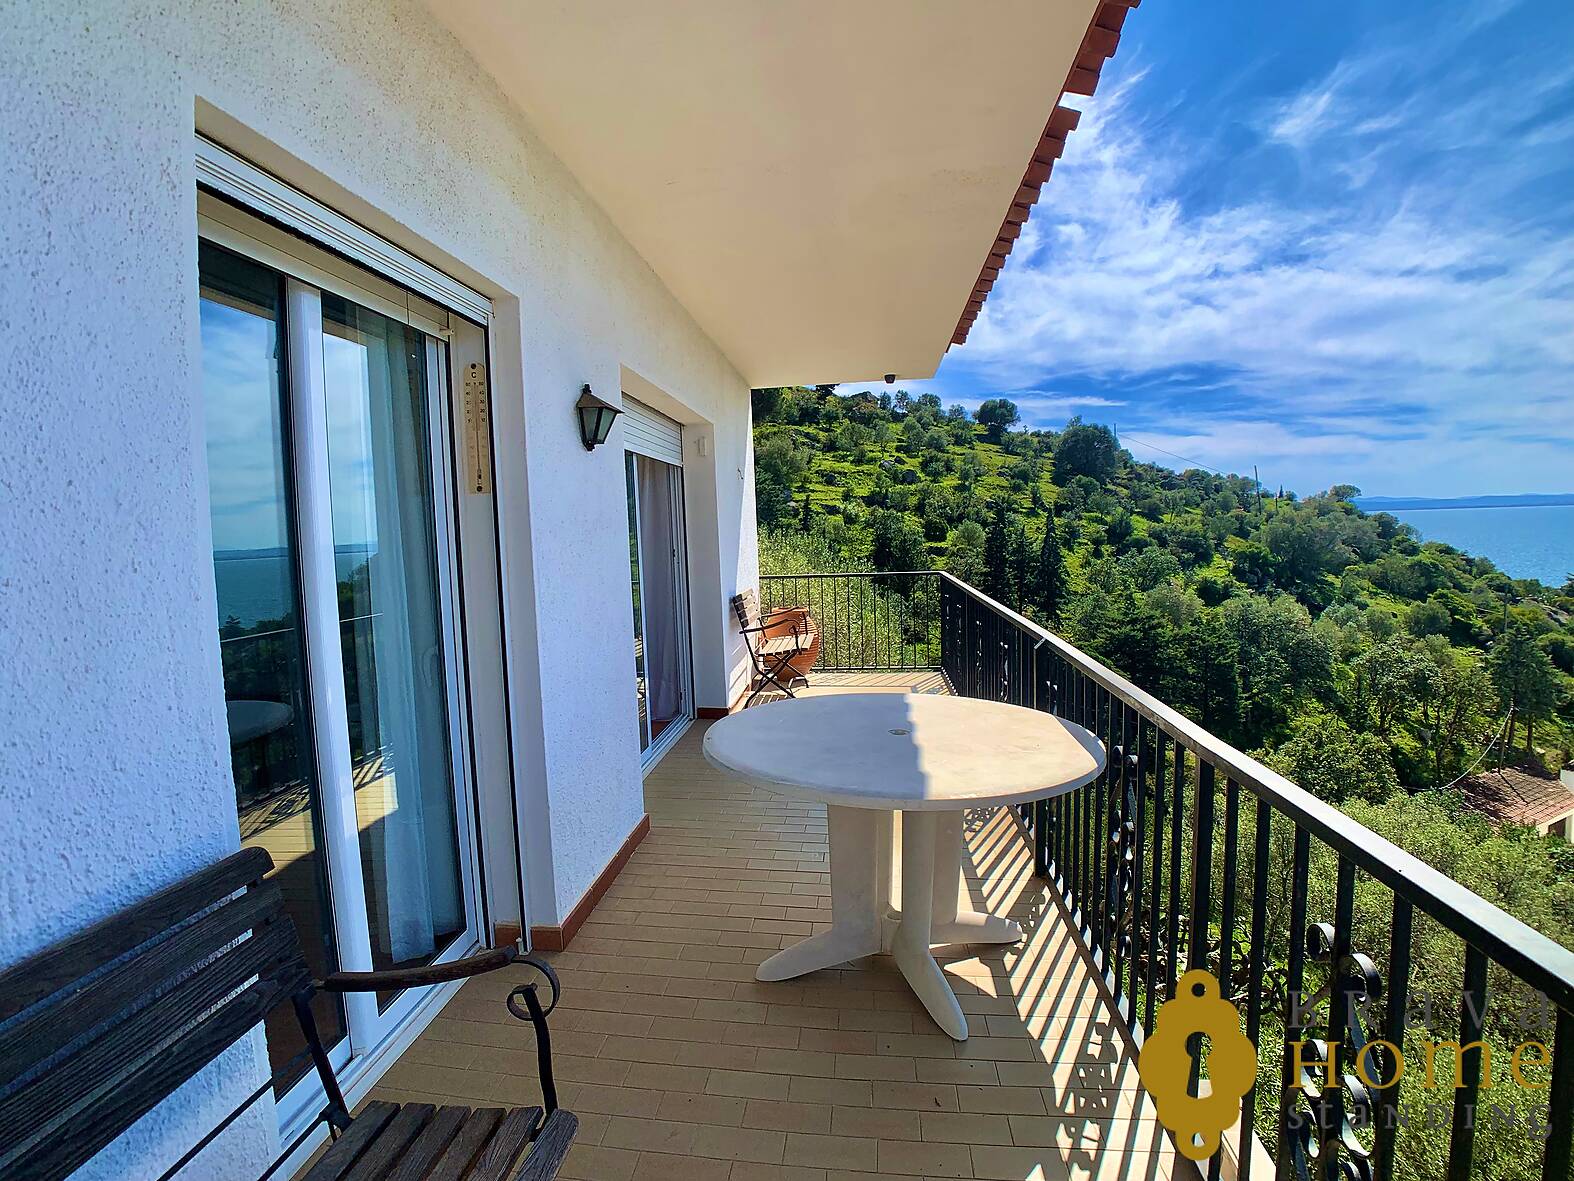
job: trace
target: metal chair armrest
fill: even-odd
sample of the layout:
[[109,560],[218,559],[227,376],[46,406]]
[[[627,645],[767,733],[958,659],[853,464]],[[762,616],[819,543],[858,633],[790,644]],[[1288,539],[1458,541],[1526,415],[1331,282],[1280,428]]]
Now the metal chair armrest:
[[338,993],[352,993],[420,987],[468,978],[505,967],[517,961],[519,955],[513,947],[488,950],[473,956],[446,963],[415,968],[367,972],[343,972],[331,974],[316,985],[322,991]]

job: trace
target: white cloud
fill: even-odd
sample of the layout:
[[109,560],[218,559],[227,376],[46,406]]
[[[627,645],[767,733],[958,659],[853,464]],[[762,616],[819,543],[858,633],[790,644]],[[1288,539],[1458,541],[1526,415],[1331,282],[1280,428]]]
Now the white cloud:
[[1269,122],[1267,133],[1270,139],[1297,147],[1304,147],[1324,132],[1332,121],[1330,115],[1334,112],[1337,95],[1348,75],[1347,69],[1340,68],[1318,85],[1304,90],[1277,106]]
[[[1535,141],[1569,134],[1555,115],[1537,123],[1535,103],[1506,110],[1496,93],[1438,94],[1396,105],[1384,87],[1383,58],[1373,57],[1341,68],[1278,107],[1262,131],[1264,142],[1305,146],[1320,138],[1338,141],[1318,189],[1210,205],[1186,193],[1188,148],[1141,124],[1133,103],[1141,74],[1094,99],[965,347],[954,353],[943,376],[963,373],[996,389],[1035,388],[1047,374],[1120,392],[1173,370],[1227,375],[1238,396],[1218,423],[1219,397],[1206,399],[1207,417],[1137,433],[1163,447],[1229,468],[1266,456],[1312,484],[1362,468],[1377,490],[1564,491],[1574,484],[1574,232],[1543,223],[1510,220],[1501,197],[1560,166]],[[1454,147],[1491,136],[1500,154],[1480,166],[1416,155]],[[1567,82],[1560,70],[1518,80],[1515,96],[1533,95],[1549,110]]]

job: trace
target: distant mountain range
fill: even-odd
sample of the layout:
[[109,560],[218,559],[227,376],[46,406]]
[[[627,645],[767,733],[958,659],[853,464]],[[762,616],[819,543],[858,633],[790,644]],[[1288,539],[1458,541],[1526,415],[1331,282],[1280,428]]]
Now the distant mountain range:
[[1556,494],[1493,495],[1451,498],[1364,496],[1354,498],[1354,503],[1367,512],[1467,508],[1498,508],[1540,506],[1574,506],[1574,493]]

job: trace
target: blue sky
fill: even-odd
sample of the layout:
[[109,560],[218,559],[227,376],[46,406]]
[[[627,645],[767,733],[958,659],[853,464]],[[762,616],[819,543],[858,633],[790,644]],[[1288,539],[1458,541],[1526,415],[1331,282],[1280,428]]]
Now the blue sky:
[[1074,414],[1115,425],[1136,457],[1185,468],[1172,454],[1247,475],[1256,463],[1265,484],[1308,492],[1342,481],[1371,494],[1434,495],[1574,491],[1574,5],[1565,0],[1387,1],[1340,5],[1213,0],[1150,0],[1132,14],[1095,97],[1067,100],[1085,113],[967,344],[951,350],[934,380],[898,384],[970,405],[995,394],[1015,399],[1029,425],[1058,427]]

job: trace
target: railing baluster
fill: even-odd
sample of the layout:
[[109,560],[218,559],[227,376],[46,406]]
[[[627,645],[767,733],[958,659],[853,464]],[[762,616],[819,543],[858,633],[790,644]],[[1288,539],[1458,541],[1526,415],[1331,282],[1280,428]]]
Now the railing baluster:
[[1165,789],[1166,754],[1164,730],[1155,727],[1153,747],[1154,777],[1154,797],[1152,811],[1153,848],[1149,902],[1147,963],[1144,982],[1145,1002],[1142,1028],[1146,1034],[1152,1034],[1156,1004],[1155,994],[1158,982],[1157,970],[1162,946],[1160,926],[1160,912],[1164,864],[1164,837],[1166,814]]
[[1471,1174],[1479,1090],[1481,1081],[1483,1049],[1481,1045],[1465,1049],[1482,1038],[1487,1000],[1487,959],[1485,953],[1473,945],[1466,945],[1460,1013],[1460,1047],[1447,1170],[1447,1181],[1469,1181]]
[[1291,881],[1288,958],[1286,981],[1286,1008],[1284,1019],[1286,1047],[1282,1067],[1281,1112],[1279,1123],[1280,1140],[1276,1161],[1276,1177],[1283,1181],[1289,1181],[1294,1174],[1294,1153],[1289,1143],[1290,1137],[1301,1137],[1302,1129],[1290,1126],[1295,1109],[1294,1101],[1300,1081],[1294,1069],[1294,1058],[1289,1049],[1290,1044],[1302,1038],[1304,1027],[1299,1018],[1304,980],[1305,944],[1303,937],[1306,925],[1310,839],[1308,832],[1298,824],[1294,828]]
[[1130,920],[1128,947],[1129,975],[1127,991],[1133,1024],[1139,1020],[1140,981],[1139,968],[1143,959],[1143,947],[1151,947],[1151,929],[1147,939],[1143,940],[1143,860],[1146,849],[1147,810],[1144,783],[1146,748],[1146,726],[1139,713],[1132,736],[1134,765],[1132,769],[1134,814],[1131,818],[1131,860],[1124,872],[1129,874],[1131,883]]
[[1553,1047],[1553,1066],[1548,1098],[1549,1104],[1548,1138],[1543,1160],[1543,1181],[1565,1181],[1574,1174],[1574,1011],[1558,1007]]
[[1239,787],[1233,779],[1227,779],[1225,791],[1224,852],[1220,883],[1221,909],[1219,972],[1222,996],[1228,997],[1232,994],[1236,907],[1237,847],[1239,824]]
[[[1352,1009],[1354,998],[1354,984],[1349,959],[1353,946],[1354,863],[1341,855],[1337,860],[1335,898],[1334,937],[1328,964],[1329,1011],[1328,1024],[1332,1077],[1341,1081],[1350,1074],[1352,1029],[1356,1016]],[[1340,1085],[1328,1089],[1330,1121],[1318,1134],[1325,1141],[1337,1135],[1350,1117],[1349,1104],[1344,1088]]]
[[1173,997],[1180,972],[1180,917],[1182,909],[1182,853],[1184,828],[1185,776],[1186,750],[1177,740],[1174,744],[1173,762],[1171,832],[1171,865],[1170,870],[1167,978],[1166,997]]
[[1212,763],[1204,759],[1200,761],[1193,818],[1192,877],[1192,897],[1190,913],[1190,934],[1187,965],[1188,970],[1207,967],[1207,938],[1211,915],[1211,882],[1214,812],[1214,793],[1215,769]]
[[[1253,1044],[1258,1046],[1261,1024],[1267,929],[1268,876],[1272,830],[1272,813],[1268,800],[1258,797],[1254,820],[1252,911],[1247,971],[1247,1000],[1246,1035]],[[1238,1181],[1250,1181],[1254,1152],[1258,1083],[1255,1079],[1243,1102],[1240,1136],[1237,1145]]]
[[[1407,899],[1396,895],[1391,925],[1389,957],[1384,981],[1387,999],[1383,1038],[1403,1052],[1408,1001],[1413,908]],[[1389,1085],[1379,1090],[1375,1107],[1375,1181],[1391,1181],[1395,1175],[1399,1110],[1397,1085]],[[1383,1062],[1381,1082],[1391,1084],[1398,1064],[1390,1059]],[[1368,1070],[1376,1078],[1375,1068],[1369,1065]]]

